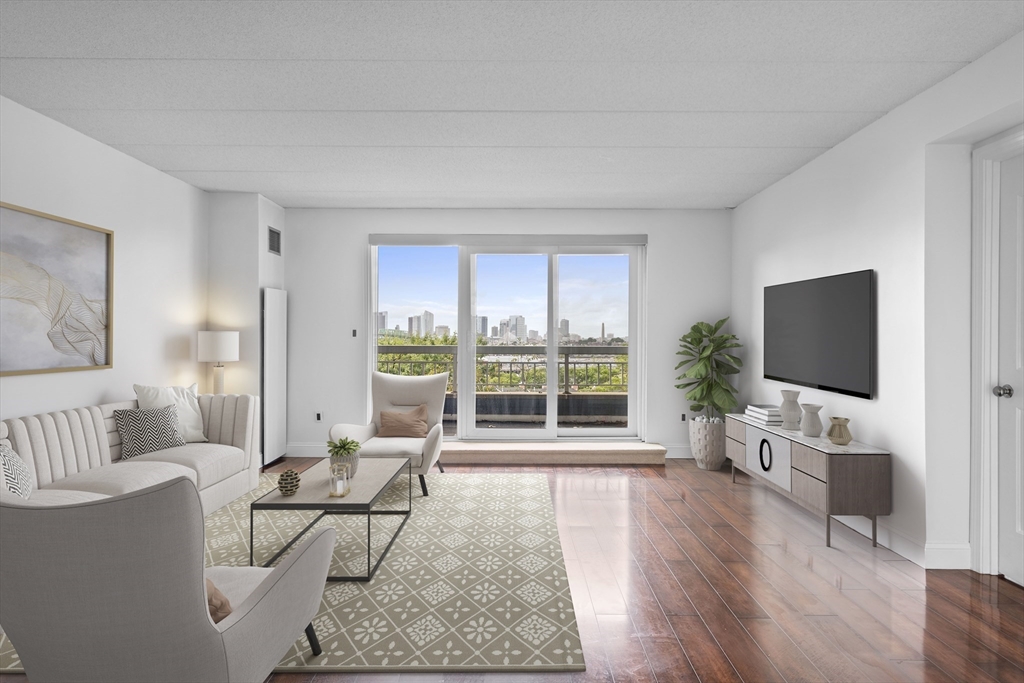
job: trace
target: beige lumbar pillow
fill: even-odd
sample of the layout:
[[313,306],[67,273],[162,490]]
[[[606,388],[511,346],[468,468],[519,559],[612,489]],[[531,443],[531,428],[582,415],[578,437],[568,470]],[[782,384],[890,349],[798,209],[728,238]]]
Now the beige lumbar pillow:
[[406,437],[423,438],[427,436],[427,407],[424,403],[409,412],[399,412],[381,411],[380,416],[381,425],[376,435],[378,437]]
[[197,383],[187,387],[154,387],[135,384],[134,387],[140,409],[156,409],[171,405],[176,405],[179,430],[187,443],[208,441],[203,431],[203,420],[198,401],[197,390]]
[[205,579],[209,613],[214,623],[218,623],[232,613],[232,608],[229,601],[223,593],[208,579]]

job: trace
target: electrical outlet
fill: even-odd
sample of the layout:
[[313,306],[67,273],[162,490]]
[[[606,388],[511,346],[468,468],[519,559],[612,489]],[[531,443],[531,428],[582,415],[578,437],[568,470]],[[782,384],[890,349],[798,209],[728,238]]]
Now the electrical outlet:
[[316,411],[315,414],[315,422],[319,423],[322,422],[322,412],[320,411]]
[[686,413],[683,413],[681,419],[681,420],[685,422],[687,418]]

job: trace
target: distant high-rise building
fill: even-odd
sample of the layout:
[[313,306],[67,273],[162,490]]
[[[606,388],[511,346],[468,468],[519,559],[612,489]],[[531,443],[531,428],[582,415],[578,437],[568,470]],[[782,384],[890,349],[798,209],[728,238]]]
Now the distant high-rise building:
[[488,316],[474,316],[474,333],[478,335],[487,336],[488,332]]
[[434,321],[434,315],[431,311],[424,310],[421,317],[422,317],[421,328],[424,335],[432,333],[435,328]]
[[568,319],[561,319],[559,323],[559,334],[561,338],[569,338],[569,323]]
[[411,336],[423,336],[423,324],[422,316],[410,316],[408,319],[408,334]]
[[521,340],[526,340],[528,337],[528,331],[526,326],[525,317],[520,315],[512,315],[509,319],[509,334]]
[[496,326],[491,326],[491,331],[490,336],[493,338],[497,338],[499,335],[499,328]]
[[450,327],[446,325],[439,325],[435,327],[434,334],[439,337],[450,335]]
[[376,330],[378,334],[383,330],[387,330],[388,326],[388,311],[375,312],[376,322]]
[[498,332],[497,337],[505,337],[509,332],[509,327],[510,327],[508,319],[502,319],[499,323]]
[[540,340],[540,336],[538,330],[528,330],[528,340],[532,341],[536,341]]
[[601,323],[601,339],[602,341],[606,338],[605,333],[605,323]]

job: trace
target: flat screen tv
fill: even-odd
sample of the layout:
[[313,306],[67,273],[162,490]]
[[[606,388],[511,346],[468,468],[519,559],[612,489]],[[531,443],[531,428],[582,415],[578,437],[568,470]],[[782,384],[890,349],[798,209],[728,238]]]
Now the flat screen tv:
[[851,273],[764,287],[764,377],[770,379],[868,399],[873,398],[875,367],[875,319],[874,270],[866,270]]

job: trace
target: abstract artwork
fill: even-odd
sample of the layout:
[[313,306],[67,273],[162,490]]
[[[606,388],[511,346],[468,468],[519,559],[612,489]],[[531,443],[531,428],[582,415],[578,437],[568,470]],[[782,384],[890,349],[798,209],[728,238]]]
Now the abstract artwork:
[[0,376],[112,368],[113,232],[101,228],[0,202]]

